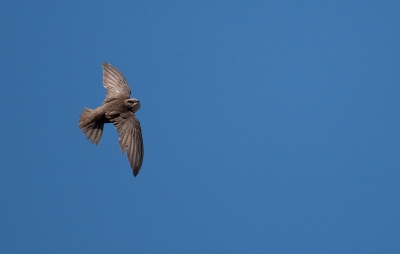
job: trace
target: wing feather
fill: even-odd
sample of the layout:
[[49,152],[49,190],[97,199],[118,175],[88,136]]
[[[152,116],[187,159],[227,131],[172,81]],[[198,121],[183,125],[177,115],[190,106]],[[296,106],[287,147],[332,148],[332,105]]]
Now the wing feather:
[[140,123],[132,111],[120,114],[108,115],[107,116],[116,128],[119,134],[119,142],[122,153],[127,152],[128,160],[133,171],[134,176],[137,175],[141,167],[143,160],[144,153],[142,136],[141,131]]
[[117,98],[120,98],[129,99],[131,94],[131,91],[127,82],[125,78],[121,72],[117,69],[111,65],[107,63],[103,63],[102,65],[103,71],[103,86],[106,88],[107,92],[106,99],[103,101],[103,105],[104,104]]

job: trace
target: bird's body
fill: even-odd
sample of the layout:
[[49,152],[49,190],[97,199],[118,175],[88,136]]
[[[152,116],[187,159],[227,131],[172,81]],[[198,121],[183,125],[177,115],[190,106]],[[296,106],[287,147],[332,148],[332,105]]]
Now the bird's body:
[[97,145],[100,141],[105,123],[113,123],[117,129],[120,137],[119,142],[123,154],[127,150],[128,159],[135,177],[137,175],[141,167],[143,159],[143,144],[140,124],[135,115],[135,112],[140,109],[140,104],[139,100],[130,97],[130,89],[123,75],[114,67],[107,63],[103,63],[103,84],[107,91],[107,95],[102,105],[95,109],[85,108],[82,112],[79,122],[79,127],[90,141]]
[[79,127],[81,128],[86,127],[96,122],[111,123],[109,119],[106,116],[107,112],[117,112],[124,113],[129,111],[129,110],[124,104],[124,99],[116,99],[102,105],[91,111],[90,112],[90,113],[85,116],[84,121],[80,121],[80,123]]

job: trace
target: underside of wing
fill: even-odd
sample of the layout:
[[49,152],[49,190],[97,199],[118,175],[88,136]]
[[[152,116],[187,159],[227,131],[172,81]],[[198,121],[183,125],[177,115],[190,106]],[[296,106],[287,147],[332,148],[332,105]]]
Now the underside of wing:
[[125,78],[121,72],[117,69],[111,65],[107,63],[103,63],[102,65],[103,71],[103,85],[106,89],[107,90],[107,94],[106,98],[103,103],[103,104],[117,98],[122,98],[126,99],[130,98],[131,92],[131,91],[127,83]]
[[141,167],[144,153],[142,136],[140,124],[138,120],[132,112],[121,113],[121,114],[110,112],[107,116],[110,120],[115,126],[119,134],[119,143],[123,154],[127,150],[127,156],[135,177],[137,175]]

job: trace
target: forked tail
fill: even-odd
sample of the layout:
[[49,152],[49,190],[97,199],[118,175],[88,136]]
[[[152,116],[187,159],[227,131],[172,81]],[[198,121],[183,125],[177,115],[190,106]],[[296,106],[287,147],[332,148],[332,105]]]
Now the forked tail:
[[99,142],[101,138],[103,130],[104,123],[102,122],[94,121],[92,114],[91,114],[93,110],[85,107],[80,116],[79,123],[79,128],[82,129],[83,133],[85,134],[87,139],[90,139],[91,143],[95,143],[97,145]]

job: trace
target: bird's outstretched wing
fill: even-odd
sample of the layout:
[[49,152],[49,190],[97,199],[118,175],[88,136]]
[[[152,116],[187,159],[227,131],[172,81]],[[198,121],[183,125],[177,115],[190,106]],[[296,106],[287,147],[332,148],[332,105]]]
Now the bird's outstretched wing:
[[119,134],[119,143],[123,154],[127,150],[127,156],[135,177],[137,175],[141,167],[144,153],[142,135],[141,130],[140,123],[133,113],[129,111],[124,113],[112,112],[107,113],[107,117],[115,126]]
[[111,65],[107,63],[103,63],[102,65],[103,71],[103,86],[106,88],[107,92],[106,98],[103,102],[103,105],[104,104],[117,98],[120,98],[129,99],[131,94],[131,91],[122,73],[116,69],[116,68]]

